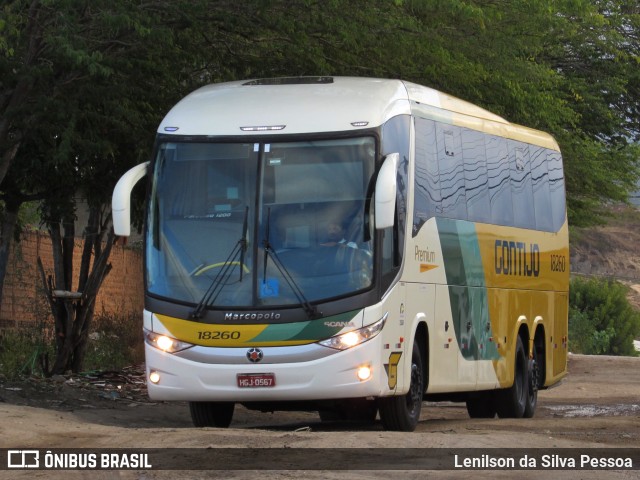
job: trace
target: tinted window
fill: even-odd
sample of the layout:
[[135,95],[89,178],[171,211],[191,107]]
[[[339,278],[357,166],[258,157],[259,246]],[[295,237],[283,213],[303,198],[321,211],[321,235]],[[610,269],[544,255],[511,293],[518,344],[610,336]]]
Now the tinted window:
[[460,129],[449,125],[436,123],[438,155],[439,175],[441,197],[440,210],[435,212],[447,218],[466,219],[467,214],[464,167],[461,144]]
[[[384,232],[383,247],[383,276],[388,273],[393,274],[402,261],[404,238],[406,224],[408,171],[409,165],[409,145],[410,117],[404,115],[392,118],[382,127],[382,155],[385,156],[392,153],[399,153],[400,160],[397,175],[397,215],[394,227]],[[390,282],[394,278],[386,278],[385,282]]]
[[430,218],[436,215],[436,207],[440,205],[441,197],[440,197],[439,174],[437,154],[435,121],[416,118],[415,123],[416,138],[415,143],[415,181],[414,204],[414,216],[413,235],[417,233],[421,225]]
[[508,160],[508,151],[506,139],[494,136],[487,136],[486,141],[487,165],[488,184],[492,222],[496,224],[505,225],[510,225],[513,221],[513,204],[510,177],[510,168]]
[[468,220],[473,221],[487,223],[491,221],[486,159],[485,142],[486,135],[480,132],[468,129],[462,129],[462,144],[464,163],[464,175],[465,193],[467,202]]
[[511,178],[512,194],[514,209],[514,218],[513,225],[517,227],[536,229],[534,211],[529,152],[528,145],[520,142],[509,141],[509,158]]
[[433,216],[556,232],[563,224],[565,217],[565,190],[560,152],[541,147],[469,129],[416,118],[416,143],[415,200],[413,234],[416,235],[421,225]]
[[529,148],[531,161],[532,181],[534,203],[536,227],[539,230],[551,231],[553,227],[550,196],[547,157],[547,150],[541,147],[531,145]]
[[565,219],[565,186],[562,165],[562,160],[560,152],[548,150],[547,157],[548,164],[549,184],[553,231],[559,230],[564,223]]

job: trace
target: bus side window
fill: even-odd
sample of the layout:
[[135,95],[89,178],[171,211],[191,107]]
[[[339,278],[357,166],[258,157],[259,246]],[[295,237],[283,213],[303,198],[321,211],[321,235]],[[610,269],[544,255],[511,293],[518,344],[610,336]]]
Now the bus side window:
[[496,136],[489,136],[486,140],[487,173],[492,223],[500,225],[511,225],[513,222],[513,205],[510,175],[510,167],[508,159],[508,149],[506,139]]
[[394,226],[382,230],[382,283],[383,289],[387,288],[396,276],[402,261],[402,249],[404,248],[403,241],[401,237],[398,219],[398,208],[396,204],[396,209]]
[[546,231],[551,231],[553,226],[553,219],[551,207],[547,156],[547,152],[544,148],[531,145],[530,148],[533,190],[533,194],[535,213],[536,229]]
[[465,192],[467,201],[468,219],[474,222],[478,222],[491,223],[491,215],[489,201],[489,196],[485,142],[486,135],[480,132],[464,128],[462,131],[462,153],[464,161]]
[[383,241],[382,243],[383,247],[382,254],[383,260],[382,267],[383,275],[384,275],[390,272],[394,269],[394,254],[393,227],[383,229],[382,237],[383,235]]
[[460,128],[445,124],[437,123],[436,125],[441,201],[441,212],[437,212],[444,217],[463,220],[467,220],[467,208],[465,190],[465,179],[460,134]]
[[401,264],[404,246],[404,236],[407,219],[407,187],[409,164],[409,155],[410,117],[406,115],[401,115],[390,119],[382,128],[382,144],[381,153],[383,157],[391,153],[399,153],[399,160],[397,174],[397,194],[394,227],[383,230],[382,254],[383,258],[382,266],[383,283],[386,288],[392,282]]
[[513,197],[514,213],[513,226],[523,228],[536,229],[530,165],[529,150],[528,145],[521,142],[509,141],[509,155],[512,193]]
[[435,121],[417,117],[415,121],[415,174],[413,236],[417,234],[422,224],[440,212],[441,197],[440,192],[440,182],[437,152]]
[[565,213],[566,206],[565,203],[565,188],[562,164],[562,158],[560,152],[551,150],[547,150],[549,182],[552,222],[552,231],[558,231],[564,223],[566,214]]

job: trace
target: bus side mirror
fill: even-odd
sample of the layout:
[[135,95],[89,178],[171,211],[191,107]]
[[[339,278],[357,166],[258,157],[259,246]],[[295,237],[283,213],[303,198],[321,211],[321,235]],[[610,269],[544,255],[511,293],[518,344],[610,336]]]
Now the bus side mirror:
[[375,227],[380,230],[390,227],[394,225],[397,184],[397,169],[399,161],[399,153],[392,153],[387,155],[381,167],[376,181],[375,198]]
[[147,173],[149,162],[145,162],[134,167],[125,173],[116,184],[112,197],[112,214],[114,231],[117,236],[130,236],[130,213],[131,195],[133,187],[137,184],[140,179],[144,177]]

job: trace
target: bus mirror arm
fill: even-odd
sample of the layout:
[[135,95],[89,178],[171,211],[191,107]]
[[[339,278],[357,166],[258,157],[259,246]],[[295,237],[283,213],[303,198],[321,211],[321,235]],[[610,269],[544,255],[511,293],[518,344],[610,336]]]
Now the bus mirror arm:
[[129,170],[120,178],[115,187],[112,198],[112,214],[114,231],[117,236],[130,236],[131,194],[134,186],[147,174],[149,162],[145,162],[136,166]]
[[375,227],[379,230],[393,226],[394,222],[396,198],[397,186],[397,169],[399,161],[399,153],[392,153],[387,155],[379,171],[376,182],[375,197]]

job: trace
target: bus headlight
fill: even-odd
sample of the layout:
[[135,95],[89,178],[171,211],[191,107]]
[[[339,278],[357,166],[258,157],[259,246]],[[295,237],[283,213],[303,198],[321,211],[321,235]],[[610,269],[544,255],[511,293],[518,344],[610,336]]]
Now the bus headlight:
[[148,344],[163,351],[170,353],[174,353],[195,346],[187,342],[183,342],[169,336],[145,330],[144,332],[145,340]]
[[355,330],[338,335],[319,342],[318,343],[323,346],[340,350],[345,350],[363,343],[373,338],[379,334],[383,327],[387,318],[388,314],[385,314],[382,319],[372,324],[357,330]]

